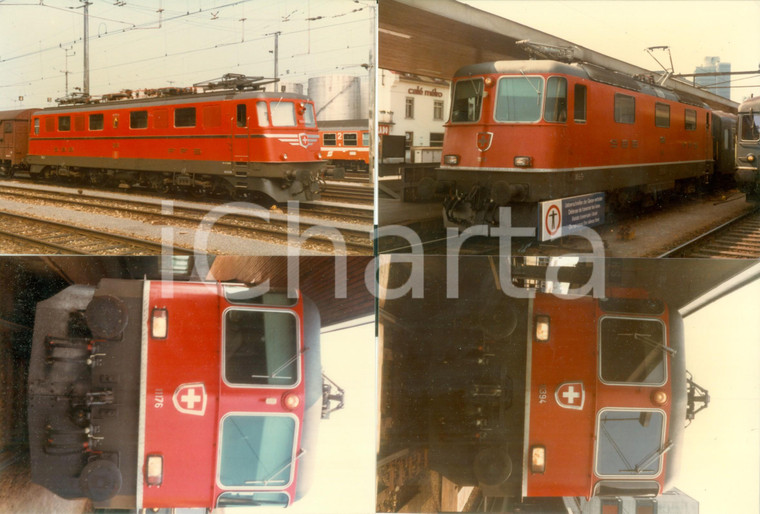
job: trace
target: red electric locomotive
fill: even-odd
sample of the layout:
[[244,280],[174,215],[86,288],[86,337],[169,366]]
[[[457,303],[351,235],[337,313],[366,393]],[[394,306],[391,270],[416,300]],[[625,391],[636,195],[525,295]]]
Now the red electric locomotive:
[[444,217],[448,223],[463,226],[497,222],[499,206],[512,206],[513,219],[526,226],[536,226],[537,202],[606,191],[608,205],[626,204],[648,198],[667,190],[689,191],[709,179],[714,167],[710,109],[696,97],[655,85],[649,76],[636,78],[586,63],[566,63],[549,60],[501,61],[465,66],[458,71],[453,79],[451,115],[445,129],[442,163],[436,177],[447,193],[444,203]]
[[499,317],[505,319],[497,339],[476,348],[457,343],[456,356],[444,354],[439,381],[448,387],[435,398],[431,442],[431,466],[462,484],[481,485],[484,495],[512,497],[516,502],[533,497],[649,496],[666,491],[675,475],[685,423],[710,401],[707,392],[692,382],[685,365],[682,317],[662,303],[630,289],[611,291],[606,299],[583,297],[569,299],[540,293],[530,300],[515,300],[500,307]]
[[33,481],[66,498],[89,497],[97,506],[119,508],[204,507],[271,505],[287,506],[305,494],[314,463],[313,450],[320,418],[329,414],[330,401],[341,396],[325,394],[320,361],[320,318],[315,305],[301,295],[272,292],[257,295],[254,289],[239,285],[103,279],[97,287],[74,285],[38,305],[29,377],[28,422]]
[[352,124],[341,121],[326,121],[320,123],[321,150],[322,154],[330,163],[347,171],[354,172],[367,172],[369,168],[369,153],[370,135],[366,124]]
[[[32,117],[27,162],[31,176],[43,178],[58,176],[75,178],[98,184],[108,181],[124,187],[139,186],[161,191],[176,189],[187,190],[197,194],[228,193],[245,199],[253,193],[266,196],[277,202],[318,199],[325,168],[319,149],[319,138],[313,102],[299,94],[264,92],[262,86],[273,81],[230,74],[217,80],[196,84],[194,88],[168,88],[146,92],[139,98],[130,90],[117,95],[106,95],[98,102],[74,103],[37,111]],[[205,93],[195,93],[196,88],[203,89]]]

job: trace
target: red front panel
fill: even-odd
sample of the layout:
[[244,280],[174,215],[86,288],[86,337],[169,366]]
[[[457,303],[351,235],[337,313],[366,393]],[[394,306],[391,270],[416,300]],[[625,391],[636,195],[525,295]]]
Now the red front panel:
[[[617,473],[603,476],[598,473],[599,441],[610,435],[600,434],[599,419],[603,412],[631,412],[634,418],[642,412],[656,413],[667,428],[671,400],[664,403],[655,403],[655,393],[664,393],[666,398],[671,398],[669,359],[664,358],[665,366],[661,380],[646,384],[638,381],[627,383],[617,379],[603,378],[600,361],[600,331],[604,323],[617,320],[627,323],[647,323],[662,335],[662,344],[668,345],[667,308],[657,314],[635,314],[602,310],[598,300],[588,297],[564,299],[539,293],[534,300],[534,318],[547,315],[550,320],[549,340],[544,342],[533,340],[528,364],[530,371],[529,391],[526,405],[528,420],[525,446],[528,453],[533,446],[545,447],[546,466],[544,473],[532,473],[529,460],[524,470],[523,495],[528,496],[571,496],[590,497],[597,482],[604,478],[621,481],[655,481],[663,487],[664,475],[662,464],[655,473],[627,474]],[[661,446],[668,440],[667,429],[663,428]],[[655,344],[651,355],[665,352]],[[632,291],[621,291],[624,296],[630,296]],[[629,465],[634,466],[639,461],[632,461]]]
[[[150,283],[149,301],[146,305],[147,347],[144,351],[146,381],[144,423],[144,450],[137,469],[143,470],[138,482],[143,484],[141,506],[145,508],[178,507],[214,507],[220,494],[226,491],[235,492],[277,491],[287,494],[291,502],[295,496],[304,413],[303,300],[290,307],[261,306],[242,303],[232,304],[225,298],[222,285],[204,283]],[[225,349],[223,336],[228,313],[253,313],[277,313],[292,320],[297,354],[297,366],[293,371],[294,382],[287,385],[242,385],[236,382],[232,370],[224,366]],[[293,420],[292,459],[297,459],[286,474],[288,478],[279,483],[266,485],[255,483],[231,487],[224,484],[219,471],[222,434],[220,428],[228,416],[254,417],[263,415],[286,417]],[[155,308],[168,310],[168,336],[162,340],[150,336],[151,313]],[[159,485],[148,485],[145,475],[149,455],[163,456],[163,482]],[[239,369],[245,374],[248,364],[235,357],[229,362],[241,365]],[[297,408],[287,408],[284,400],[298,397]],[[250,466],[255,467],[256,463],[251,459]]]
[[[193,284],[152,282],[150,286],[148,309],[147,369],[145,400],[144,455],[158,454],[163,457],[163,483],[157,487],[144,486],[142,507],[199,507],[212,505],[214,496],[214,473],[216,462],[216,445],[220,375],[220,337],[219,298],[216,292],[217,284]],[[168,312],[168,335],[166,339],[152,339],[150,335],[149,316],[153,308],[166,308]],[[173,296],[169,297],[162,287],[173,287]],[[138,469],[143,470],[143,463],[138,463]],[[145,483],[142,476],[138,483]]]
[[596,407],[596,334],[595,301],[588,297],[564,301],[551,295],[538,294],[534,302],[534,316],[546,315],[550,317],[550,337],[548,342],[533,342],[531,350],[530,386],[528,395],[529,425],[526,435],[528,448],[537,445],[545,446],[547,464],[544,474],[532,474],[529,465],[524,478],[527,482],[526,496],[587,496],[590,490],[593,454],[593,438]]

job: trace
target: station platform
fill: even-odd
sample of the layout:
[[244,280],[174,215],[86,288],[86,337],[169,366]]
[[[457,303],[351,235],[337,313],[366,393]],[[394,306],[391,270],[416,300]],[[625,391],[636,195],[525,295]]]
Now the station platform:
[[[603,242],[606,257],[621,258],[650,258],[657,257],[700,234],[757,208],[756,204],[747,201],[744,194],[734,191],[717,194],[709,194],[682,201],[672,201],[663,206],[643,208],[639,214],[625,213],[610,215],[604,224],[593,228]],[[447,249],[440,201],[424,202],[405,202],[380,195],[377,203],[379,227],[398,225],[414,230],[424,245],[423,252],[427,254],[445,254]],[[586,253],[591,251],[590,242],[586,239],[572,235],[555,240],[539,243],[524,239],[516,239],[513,251],[525,256],[554,256],[577,252]],[[462,254],[491,255],[499,252],[498,239],[477,237],[467,240],[461,248]],[[392,253],[399,248],[406,253],[409,243],[399,237],[380,238],[378,250],[382,253]]]

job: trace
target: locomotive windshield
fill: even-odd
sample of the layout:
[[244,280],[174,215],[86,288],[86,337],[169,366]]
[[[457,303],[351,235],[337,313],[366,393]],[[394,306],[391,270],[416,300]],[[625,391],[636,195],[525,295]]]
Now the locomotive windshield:
[[292,481],[295,458],[294,450],[297,432],[296,418],[291,416],[273,415],[228,415],[222,420],[219,460],[219,481],[223,487],[285,487]]
[[542,77],[518,76],[520,77],[501,77],[498,84],[495,115],[495,120],[502,122],[535,122],[541,118],[541,110],[544,82]]
[[483,79],[460,80],[455,84],[452,105],[452,122],[474,122],[480,120],[483,88]]
[[668,449],[664,444],[664,415],[661,411],[641,410],[616,410],[611,409],[600,412],[597,429],[598,443],[596,461],[596,473],[601,476],[628,475],[656,475],[660,472],[662,455]]
[[243,385],[292,386],[298,382],[298,329],[295,316],[292,312],[231,309],[225,312],[224,327],[224,378],[230,384]]
[[622,318],[616,317],[604,317],[600,324],[600,373],[602,381],[606,383],[661,385],[666,381],[665,355],[669,350],[665,343],[665,328],[661,321],[653,319]]
[[752,112],[748,113],[743,113],[739,115],[740,117],[739,123],[740,127],[740,139],[747,141],[755,141],[760,139],[760,113],[755,113]]

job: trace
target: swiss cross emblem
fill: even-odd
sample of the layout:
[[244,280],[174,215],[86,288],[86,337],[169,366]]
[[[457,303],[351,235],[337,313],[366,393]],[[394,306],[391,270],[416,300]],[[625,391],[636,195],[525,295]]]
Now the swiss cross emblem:
[[489,132],[479,132],[477,135],[477,146],[480,151],[483,152],[487,151],[490,147],[492,143],[493,133]]
[[200,416],[204,415],[207,402],[207,395],[203,383],[181,384],[176,390],[173,396],[173,402],[176,409],[181,413]]
[[299,135],[299,142],[302,147],[307,148],[309,145],[309,139],[307,135],[308,134],[303,133]]
[[555,399],[558,405],[561,407],[569,409],[582,410],[585,402],[585,390],[582,382],[566,382],[557,387],[555,394]]

